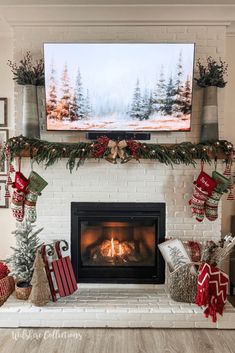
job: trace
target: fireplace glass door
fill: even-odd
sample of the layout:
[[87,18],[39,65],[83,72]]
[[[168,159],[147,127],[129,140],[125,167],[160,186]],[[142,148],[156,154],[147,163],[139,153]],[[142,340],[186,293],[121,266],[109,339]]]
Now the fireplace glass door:
[[164,241],[165,233],[165,204],[161,203],[82,203],[77,202],[71,204],[71,258],[76,278],[78,282],[91,283],[164,283],[165,265],[162,257],[158,248],[158,244]]
[[155,222],[151,220],[112,221],[81,221],[81,258],[83,266],[155,266],[155,235],[156,231]]

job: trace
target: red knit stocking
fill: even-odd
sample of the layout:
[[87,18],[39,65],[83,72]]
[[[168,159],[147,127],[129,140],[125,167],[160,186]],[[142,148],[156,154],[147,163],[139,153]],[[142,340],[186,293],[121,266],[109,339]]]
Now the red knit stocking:
[[18,191],[19,190],[14,190],[12,197],[11,206],[12,212],[17,221],[22,222],[24,217],[24,206],[23,208],[25,196],[24,192]]
[[24,217],[24,206],[25,194],[28,184],[29,183],[27,178],[19,171],[15,173],[15,180],[12,186],[15,189],[12,196],[11,207],[13,215],[16,219],[17,221],[22,222]]
[[205,210],[204,206],[208,196],[208,192],[204,191],[203,191],[198,187],[196,185],[192,196],[189,202],[193,216],[195,216],[197,221],[202,222],[204,218]]
[[204,218],[205,210],[205,203],[208,197],[216,186],[216,182],[207,174],[204,172],[202,170],[197,179],[194,183],[195,184],[195,188],[192,196],[189,202],[193,216],[195,216],[197,221],[201,222]]

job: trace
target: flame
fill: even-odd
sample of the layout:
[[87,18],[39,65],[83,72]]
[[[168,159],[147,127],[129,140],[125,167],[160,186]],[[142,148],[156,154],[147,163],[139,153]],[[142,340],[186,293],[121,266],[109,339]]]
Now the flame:
[[121,244],[119,244],[119,247],[118,256],[120,256],[124,254],[124,252],[123,248]]
[[113,237],[109,240],[107,239],[103,241],[100,245],[100,251],[102,256],[112,258],[118,258],[116,257],[122,258],[123,262],[125,256],[129,255],[135,251],[135,246],[133,242],[126,242],[128,241],[121,242]]
[[111,238],[111,257],[113,257],[117,254],[116,253],[114,245],[114,240],[115,239]]
[[125,252],[122,245],[121,244],[120,242],[118,245],[118,251],[116,251],[115,246],[115,242],[118,242],[112,237],[110,241],[110,248],[108,250],[107,256],[109,257],[122,256]]

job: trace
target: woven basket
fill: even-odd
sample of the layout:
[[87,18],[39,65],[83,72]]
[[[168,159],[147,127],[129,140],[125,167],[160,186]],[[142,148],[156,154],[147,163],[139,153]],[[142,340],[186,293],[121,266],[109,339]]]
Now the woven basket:
[[32,286],[30,285],[26,287],[21,287],[20,284],[22,282],[18,282],[17,284],[16,282],[15,289],[15,294],[17,299],[22,300],[28,300],[29,297],[31,292]]
[[192,262],[181,266],[172,272],[170,273],[169,282],[169,289],[170,295],[173,300],[178,302],[195,303],[197,292],[197,285],[199,272],[198,271],[198,267],[200,263]]
[[2,306],[7,299],[12,293],[14,291],[15,285],[14,278],[11,276],[6,276],[6,277],[0,280],[0,306]]

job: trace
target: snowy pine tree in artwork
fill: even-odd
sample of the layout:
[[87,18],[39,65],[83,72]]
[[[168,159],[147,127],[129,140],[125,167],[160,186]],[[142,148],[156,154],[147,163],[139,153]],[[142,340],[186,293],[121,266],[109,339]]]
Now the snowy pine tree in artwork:
[[87,90],[85,100],[84,106],[86,115],[88,118],[92,113],[92,106],[90,100],[90,94],[88,88]]
[[166,88],[166,95],[164,107],[164,111],[165,115],[172,115],[173,111],[173,107],[175,100],[175,93],[176,95],[174,83],[171,75],[167,83]]
[[130,116],[134,119],[137,119],[142,120],[143,116],[143,103],[141,95],[140,85],[139,84],[139,80],[137,80],[136,85],[134,92],[133,99],[130,112],[129,111]]
[[175,94],[176,92],[175,101],[173,107],[173,114],[177,117],[181,117],[183,114],[184,103],[183,96],[184,86],[183,79],[183,75],[182,56],[182,52],[180,52],[178,61],[177,66],[175,82]]
[[182,111],[184,115],[190,114],[192,107],[192,92],[191,81],[188,76],[183,88],[182,97],[183,104]]
[[56,77],[56,73],[53,64],[52,64],[51,68],[51,72],[49,80],[49,82],[48,97],[46,107],[47,114],[47,118],[51,119],[56,118],[57,98],[57,92]]
[[6,261],[10,265],[12,272],[10,273],[18,279],[16,280],[23,280],[29,284],[31,280],[33,273],[33,266],[37,250],[40,245],[40,241],[38,235],[42,230],[43,228],[36,230],[32,229],[35,227],[29,222],[25,221],[17,225],[17,229],[11,234],[14,234],[16,239],[16,246],[12,248],[14,252]]
[[86,106],[86,102],[84,97],[82,80],[81,73],[79,69],[78,69],[75,83],[74,94],[73,106],[74,118],[73,120],[81,120],[86,118],[87,116]]
[[63,92],[58,108],[58,118],[61,120],[70,120],[70,111],[72,107],[72,101],[70,83],[69,79],[68,72],[67,64],[65,64],[62,77],[61,79],[62,83],[62,92]]
[[[192,106],[192,81],[194,44],[189,44],[116,44],[69,44],[45,44],[49,47],[49,54],[44,60],[49,64],[45,65],[47,123],[48,130],[72,130],[125,131],[188,131],[190,127],[190,121]],[[72,47],[77,48],[71,57]]]
[[161,66],[160,76],[158,81],[157,82],[155,89],[153,93],[153,110],[161,115],[161,114],[164,115],[165,113],[165,109],[166,91],[166,84],[164,72],[164,68],[165,67]]
[[150,92],[150,95],[146,90],[145,93],[142,99],[142,115],[140,120],[147,120],[149,119],[151,114],[153,110],[153,103],[152,92]]

